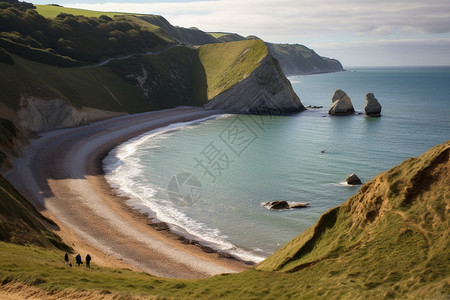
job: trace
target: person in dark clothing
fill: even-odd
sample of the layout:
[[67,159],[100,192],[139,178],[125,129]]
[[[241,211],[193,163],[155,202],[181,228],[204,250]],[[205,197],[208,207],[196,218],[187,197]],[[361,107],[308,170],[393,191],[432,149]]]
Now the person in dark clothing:
[[89,268],[90,268],[90,266],[91,256],[88,254],[87,253],[86,260],[86,267]]
[[69,258],[68,253],[65,253],[65,257],[64,258],[66,267],[69,263]]
[[81,255],[79,254],[77,254],[76,259],[76,264],[79,266],[83,263],[81,257]]

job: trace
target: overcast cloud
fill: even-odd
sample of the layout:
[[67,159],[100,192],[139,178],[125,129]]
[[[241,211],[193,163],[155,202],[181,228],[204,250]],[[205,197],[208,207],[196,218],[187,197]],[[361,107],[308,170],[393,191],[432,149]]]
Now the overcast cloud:
[[[215,31],[234,32],[244,35],[255,35],[267,41],[282,43],[299,43],[314,48],[319,54],[339,58],[345,64],[352,64],[351,56],[343,58],[328,52],[322,54],[319,49],[336,49],[336,54],[342,54],[344,49],[355,51],[377,47],[399,51],[407,48],[412,52],[420,50],[421,61],[416,60],[416,64],[450,64],[450,54],[445,54],[443,50],[450,51],[448,40],[450,36],[450,0],[380,0],[376,1],[368,0],[253,0],[181,1],[182,2],[155,1],[151,3],[121,1],[104,3],[71,3],[67,0],[59,2],[66,6],[105,11],[132,12],[162,15],[174,25],[186,27],[197,27],[204,31]],[[428,47],[431,55],[441,55],[428,62],[423,60],[424,47]],[[381,64],[372,58],[367,64]],[[398,45],[397,49],[387,45]]]

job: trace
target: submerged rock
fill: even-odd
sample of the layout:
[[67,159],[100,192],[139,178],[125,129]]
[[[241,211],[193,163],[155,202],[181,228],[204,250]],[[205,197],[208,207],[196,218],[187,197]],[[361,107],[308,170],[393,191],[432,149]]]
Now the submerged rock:
[[289,209],[296,208],[304,208],[310,205],[308,204],[310,203],[294,202],[290,202],[283,200],[279,201],[271,201],[263,203],[262,205],[271,210]]
[[346,180],[347,184],[352,185],[357,185],[362,184],[361,180],[359,178],[356,174],[352,173],[353,174],[350,174],[346,176]]
[[376,98],[375,98],[373,93],[367,93],[366,96],[365,115],[369,116],[378,117],[380,116],[382,107]]
[[339,89],[337,90],[336,90],[332,97],[332,105],[329,111],[329,114],[334,115],[344,115],[353,114],[355,111],[350,98],[345,92]]

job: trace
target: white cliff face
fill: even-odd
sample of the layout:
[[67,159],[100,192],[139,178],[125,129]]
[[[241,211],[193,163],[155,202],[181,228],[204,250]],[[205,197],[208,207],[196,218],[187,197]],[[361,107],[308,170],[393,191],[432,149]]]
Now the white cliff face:
[[207,109],[218,110],[224,110],[229,112],[238,113],[273,114],[276,113],[298,112],[305,109],[300,100],[293,90],[289,80],[285,77],[280,68],[277,61],[268,53],[262,60],[259,66],[247,77],[228,90],[218,95],[203,106]]
[[18,112],[20,126],[24,129],[36,132],[39,132],[53,129],[78,126],[87,124],[90,122],[125,114],[118,112],[114,112],[84,107],[80,108],[76,108],[61,99],[46,100],[34,97],[29,97],[21,96],[20,103],[21,108]]
[[378,117],[381,115],[381,111],[382,107],[376,98],[375,98],[373,93],[367,93],[366,96],[365,115],[369,116]]
[[351,101],[350,97],[343,91],[339,89],[337,90],[336,90],[332,97],[332,105],[329,111],[329,114],[334,115],[342,115],[353,114],[354,112],[354,108]]

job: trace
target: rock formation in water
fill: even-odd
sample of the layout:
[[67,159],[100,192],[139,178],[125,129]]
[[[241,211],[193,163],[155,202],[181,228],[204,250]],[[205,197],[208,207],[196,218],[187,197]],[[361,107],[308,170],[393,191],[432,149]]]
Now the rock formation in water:
[[265,207],[271,210],[291,209],[296,208],[305,208],[309,206],[309,203],[299,202],[290,202],[283,200],[279,200],[281,201],[271,201],[263,203],[261,204]]
[[344,115],[353,114],[355,111],[350,98],[345,92],[339,89],[338,88],[333,95],[332,100],[332,105],[329,111],[329,114],[334,115]]
[[347,184],[352,185],[357,185],[362,184],[361,180],[360,179],[356,174],[352,173],[353,174],[350,174],[346,176],[346,180]]
[[365,115],[369,116],[378,117],[380,116],[382,107],[376,98],[375,98],[373,93],[367,93],[366,96]]

